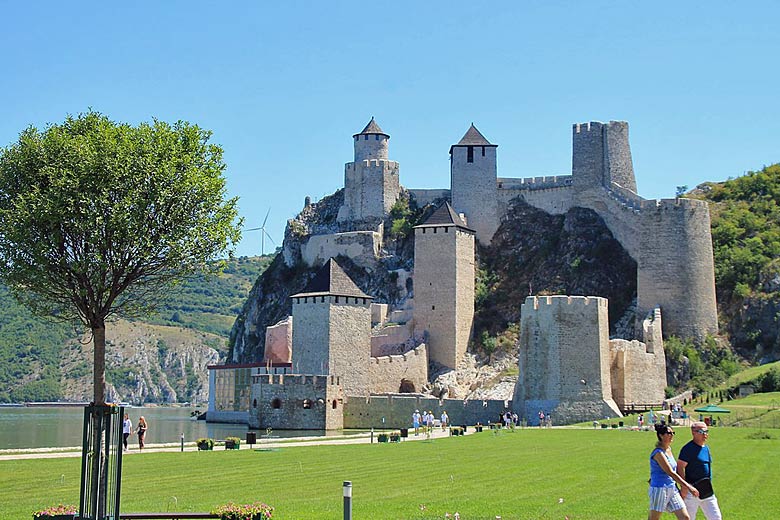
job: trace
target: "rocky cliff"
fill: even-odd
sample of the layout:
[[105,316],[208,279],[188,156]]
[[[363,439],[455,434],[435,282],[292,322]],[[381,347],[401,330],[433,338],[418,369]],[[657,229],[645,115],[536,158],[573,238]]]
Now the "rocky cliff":
[[[182,403],[205,404],[208,399],[208,373],[206,366],[220,363],[219,349],[223,349],[224,339],[218,336],[189,329],[118,320],[107,324],[106,374],[108,399],[136,404],[147,403]],[[71,342],[63,348],[60,365],[62,376],[62,399],[72,401],[90,401],[92,397],[92,364],[93,350],[90,338],[82,338],[82,342]]]

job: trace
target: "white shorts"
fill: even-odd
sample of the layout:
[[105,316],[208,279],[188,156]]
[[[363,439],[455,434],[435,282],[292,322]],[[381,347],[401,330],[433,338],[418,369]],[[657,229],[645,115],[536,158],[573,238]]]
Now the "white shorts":
[[648,493],[650,500],[650,510],[660,512],[673,512],[685,508],[686,506],[676,486],[670,486],[666,487],[650,487]]
[[716,496],[714,495],[705,499],[699,499],[689,493],[684,500],[688,513],[691,519],[695,519],[699,507],[701,508],[707,520],[721,520],[722,517]]

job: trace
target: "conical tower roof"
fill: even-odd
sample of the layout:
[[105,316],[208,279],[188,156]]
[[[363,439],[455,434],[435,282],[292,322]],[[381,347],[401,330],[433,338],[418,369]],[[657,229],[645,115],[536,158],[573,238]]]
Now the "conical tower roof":
[[497,145],[491,144],[472,123],[470,127],[459,142],[451,147],[450,152],[451,153],[454,146],[476,146],[497,147]]
[[362,292],[335,260],[331,258],[324,264],[302,292],[291,296],[294,297],[300,297],[318,295],[328,295],[347,296],[363,298],[373,298]]
[[465,230],[474,231],[466,225],[462,218],[458,215],[449,203],[447,202],[438,207],[424,223],[414,227],[431,227],[454,226],[461,228]]
[[352,136],[354,137],[365,134],[374,135],[376,134],[385,136],[389,138],[389,134],[385,133],[379,126],[375,121],[373,115],[369,122],[361,132]]

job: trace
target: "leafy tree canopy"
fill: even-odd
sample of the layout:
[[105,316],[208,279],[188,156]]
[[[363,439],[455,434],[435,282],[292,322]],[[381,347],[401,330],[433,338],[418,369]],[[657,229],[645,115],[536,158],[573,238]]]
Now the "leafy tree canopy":
[[173,125],[157,120],[135,126],[117,123],[97,112],[90,111],[40,131],[32,126],[22,132],[18,141],[0,152],[0,278],[18,299],[37,314],[79,321],[91,329],[95,337],[95,401],[102,401],[105,346],[105,319],[111,315],[134,317],[154,306],[157,295],[174,281],[191,274],[209,269],[209,261],[216,259],[240,239],[240,223],[237,219],[237,198],[227,200],[221,147],[208,143],[211,133],[181,120]]

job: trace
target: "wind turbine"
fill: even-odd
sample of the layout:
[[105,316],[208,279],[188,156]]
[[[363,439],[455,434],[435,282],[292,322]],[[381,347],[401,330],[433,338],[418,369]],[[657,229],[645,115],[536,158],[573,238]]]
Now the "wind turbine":
[[276,245],[274,241],[270,235],[266,231],[265,227],[268,217],[270,213],[270,207],[265,217],[261,226],[259,227],[247,229],[244,231],[255,231],[259,230],[261,233],[261,256],[265,255],[264,254],[264,240],[267,236],[271,242]]

